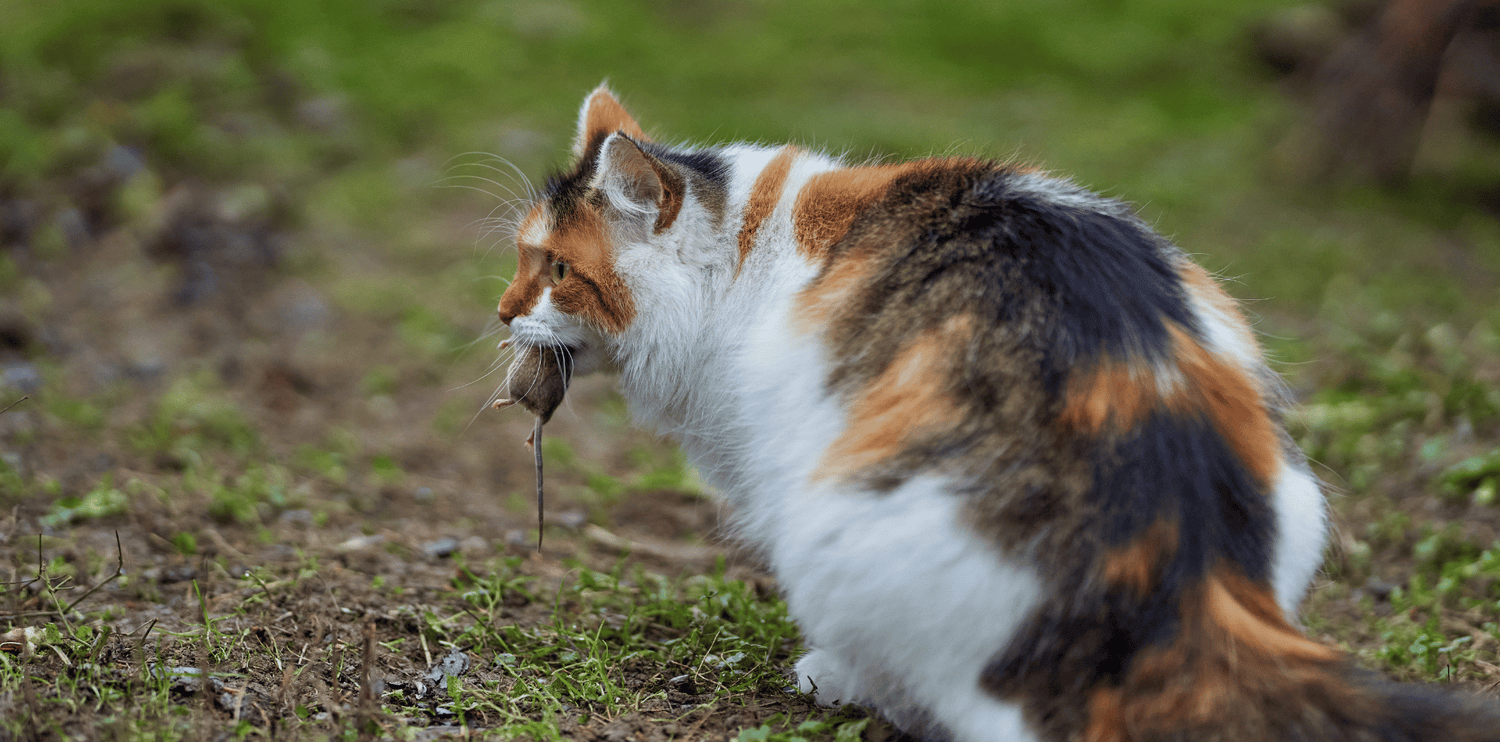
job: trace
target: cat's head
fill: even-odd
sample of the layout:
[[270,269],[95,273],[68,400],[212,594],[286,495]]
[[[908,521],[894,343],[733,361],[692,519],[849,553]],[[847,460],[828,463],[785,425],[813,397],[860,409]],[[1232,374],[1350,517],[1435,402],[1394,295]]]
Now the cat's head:
[[[575,161],[568,171],[549,179],[540,197],[521,221],[515,239],[519,254],[517,274],[501,298],[497,312],[519,342],[592,350],[609,337],[624,333],[652,303],[653,284],[675,269],[688,222],[703,222],[707,210],[722,209],[722,164],[710,155],[680,152],[652,142],[611,92],[602,84],[586,98],[581,108],[573,150]],[[580,371],[586,371],[586,359],[580,358]]]

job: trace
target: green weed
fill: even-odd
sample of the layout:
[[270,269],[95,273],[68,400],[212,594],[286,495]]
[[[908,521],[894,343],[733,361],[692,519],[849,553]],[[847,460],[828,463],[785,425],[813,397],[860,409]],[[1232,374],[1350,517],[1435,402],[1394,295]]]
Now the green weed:
[[114,487],[111,477],[106,476],[99,485],[81,497],[62,497],[54,503],[51,511],[40,519],[42,523],[50,528],[59,528],[78,521],[101,518],[124,513],[129,506],[129,498],[126,493]]

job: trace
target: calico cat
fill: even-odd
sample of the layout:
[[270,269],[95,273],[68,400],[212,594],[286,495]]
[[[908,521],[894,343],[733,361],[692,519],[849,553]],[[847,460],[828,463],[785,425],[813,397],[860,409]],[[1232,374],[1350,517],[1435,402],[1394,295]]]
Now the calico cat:
[[811,651],[796,664],[797,683],[823,704],[868,704],[914,736],[965,741],[1332,740],[1500,740],[1500,717],[1473,701],[1385,682],[1299,632],[1291,618],[1319,564],[1328,526],[1320,487],[1282,426],[1283,393],[1235,303],[1209,275],[1122,205],[1030,168],[960,157],[860,166],[794,146],[675,147],[653,141],[602,85],[582,105],[570,170],[551,179],[516,231],[520,268],[497,308],[522,351],[509,387],[523,402],[530,387],[548,390],[528,406],[550,415],[567,381],[539,379],[538,354],[566,353],[569,373],[613,370],[637,422],[676,438],[699,470],[731,503],[740,537],[764,553]]

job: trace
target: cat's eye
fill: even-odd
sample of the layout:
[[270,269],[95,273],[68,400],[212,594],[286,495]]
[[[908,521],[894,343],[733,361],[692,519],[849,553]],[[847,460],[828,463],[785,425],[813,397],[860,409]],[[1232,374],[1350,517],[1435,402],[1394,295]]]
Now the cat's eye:
[[553,283],[561,282],[570,273],[570,267],[565,261],[554,261],[551,266],[552,276]]

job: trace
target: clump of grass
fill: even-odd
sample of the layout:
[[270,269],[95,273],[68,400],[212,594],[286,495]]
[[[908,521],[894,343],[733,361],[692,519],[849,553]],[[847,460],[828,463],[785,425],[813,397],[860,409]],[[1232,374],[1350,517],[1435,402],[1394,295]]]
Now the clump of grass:
[[262,444],[259,433],[225,394],[223,387],[205,373],[178,378],[155,402],[153,411],[147,420],[125,432],[125,437],[138,452],[176,461],[181,467],[201,463],[204,450],[220,450],[239,457],[247,457],[260,452]]
[[[1305,405],[1297,410],[1290,421],[1294,435],[1309,457],[1340,474],[1354,492],[1366,492],[1383,472],[1412,462],[1433,463],[1452,458],[1452,442],[1472,438],[1476,432],[1500,428],[1500,392],[1482,375],[1496,353],[1486,338],[1488,325],[1481,323],[1463,340],[1451,326],[1439,323],[1421,332],[1404,332],[1389,340],[1376,330],[1348,337],[1336,359],[1342,370]],[[1452,487],[1461,487],[1462,472],[1447,477]],[[1475,487],[1483,485],[1483,463],[1479,461],[1480,478]]]
[[42,524],[50,528],[57,528],[79,521],[106,517],[125,513],[129,505],[129,496],[123,491],[114,487],[112,478],[106,475],[96,487],[80,497],[63,497],[54,502],[50,511],[39,519]]
[[838,717],[827,719],[808,719],[793,725],[785,715],[776,715],[759,726],[742,730],[736,738],[737,742],[809,742],[814,739],[831,739],[835,742],[858,742],[869,723],[870,718],[848,719]]
[[[457,581],[462,612],[443,619],[432,613],[425,620],[431,640],[444,647],[465,647],[495,672],[476,680],[451,678],[447,689],[455,711],[472,723],[498,726],[502,734],[526,734],[554,740],[559,734],[556,721],[569,716],[611,718],[645,709],[668,715],[681,715],[681,702],[670,698],[692,696],[697,705],[716,698],[723,702],[747,694],[785,694],[788,682],[782,670],[794,650],[797,633],[778,597],[761,595],[746,583],[725,579],[720,569],[707,576],[674,581],[637,568],[628,577],[623,561],[611,572],[597,572],[574,562],[574,577],[549,594],[537,592],[532,580],[517,573],[520,558],[493,563],[487,575],[465,570]],[[551,620],[530,626],[507,624],[501,619],[509,609],[551,603]]]
[[1452,496],[1468,499],[1478,505],[1494,505],[1497,497],[1497,486],[1500,486],[1500,449],[1494,449],[1488,453],[1467,458],[1445,469],[1440,479],[1445,491]]

